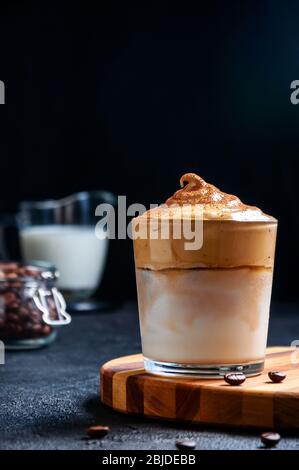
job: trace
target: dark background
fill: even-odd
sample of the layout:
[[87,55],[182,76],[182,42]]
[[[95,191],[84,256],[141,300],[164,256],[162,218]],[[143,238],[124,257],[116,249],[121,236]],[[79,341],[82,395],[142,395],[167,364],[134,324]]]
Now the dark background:
[[[299,158],[299,107],[290,103],[290,83],[299,77],[299,3],[287,1],[209,2],[207,6],[197,3],[197,8],[182,1],[179,8],[174,2],[99,2],[97,7],[89,3],[41,2],[33,4],[2,0],[0,10],[0,78],[6,84],[6,104],[0,108],[0,157],[1,161],[0,212],[15,212],[21,199],[58,198],[83,189],[107,189],[128,197],[128,202],[162,202],[178,188],[179,177],[185,172],[194,171],[227,192],[235,193],[245,202],[257,205],[280,221],[275,279],[273,295],[277,299],[298,299],[298,267],[299,263],[297,206]],[[122,298],[136,296],[131,241],[113,241],[101,295],[108,297]]]

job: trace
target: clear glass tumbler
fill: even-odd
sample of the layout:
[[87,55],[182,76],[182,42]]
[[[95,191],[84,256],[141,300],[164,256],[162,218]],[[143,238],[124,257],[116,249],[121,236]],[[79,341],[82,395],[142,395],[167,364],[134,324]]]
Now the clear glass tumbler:
[[184,249],[184,239],[171,238],[167,240],[134,238],[134,245],[141,337],[145,368],[149,372],[161,374],[189,375],[211,378],[217,378],[229,372],[242,372],[249,376],[258,374],[263,370],[267,338],[277,223],[274,218],[273,221],[243,222],[210,220],[203,221],[203,244],[201,249],[191,252]]
[[20,209],[17,217],[22,255],[25,261],[38,260],[46,261],[55,265],[59,271],[60,275],[58,282],[58,286],[68,302],[75,303],[89,299],[100,284],[106,261],[108,246],[108,237],[103,234],[100,238],[96,236],[95,227],[99,219],[95,214],[96,208],[101,204],[115,206],[115,198],[112,193],[104,191],[79,192],[61,200],[31,201],[25,201],[20,204]]

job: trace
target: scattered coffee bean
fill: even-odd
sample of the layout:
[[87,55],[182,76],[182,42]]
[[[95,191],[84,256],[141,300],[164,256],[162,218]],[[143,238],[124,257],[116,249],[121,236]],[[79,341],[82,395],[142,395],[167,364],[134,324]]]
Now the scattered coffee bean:
[[97,438],[101,438],[105,436],[109,433],[110,429],[108,426],[96,425],[98,426],[92,426],[88,428],[86,432],[89,437],[94,439]]
[[196,443],[194,440],[190,439],[180,439],[176,440],[176,444],[175,442],[177,448],[182,450],[195,449],[196,447]]
[[264,445],[265,446],[269,448],[277,445],[281,438],[280,434],[273,432],[268,432],[261,434],[261,440]]
[[286,378],[286,374],[284,372],[278,371],[270,371],[268,374],[269,377],[272,382],[277,383],[281,382]]
[[233,386],[237,386],[242,384],[246,379],[246,376],[242,373],[229,373],[224,375],[224,381]]

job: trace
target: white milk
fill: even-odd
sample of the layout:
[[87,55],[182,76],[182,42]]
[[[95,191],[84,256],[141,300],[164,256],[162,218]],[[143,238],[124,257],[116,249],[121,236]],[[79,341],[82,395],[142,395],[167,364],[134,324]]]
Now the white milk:
[[55,265],[60,273],[58,285],[61,289],[74,290],[93,290],[98,286],[102,276],[104,268],[108,245],[108,240],[96,238],[94,226],[58,225],[46,225],[29,227],[21,230],[20,234],[22,254],[25,261],[36,260],[47,261]]

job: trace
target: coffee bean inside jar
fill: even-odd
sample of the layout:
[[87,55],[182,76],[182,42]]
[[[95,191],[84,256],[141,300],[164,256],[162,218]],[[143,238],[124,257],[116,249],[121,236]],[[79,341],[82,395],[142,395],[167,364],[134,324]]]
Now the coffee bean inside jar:
[[23,265],[18,263],[6,263],[0,262],[0,339],[4,342],[6,349],[23,349],[36,348],[48,344],[54,340],[56,335],[55,325],[56,326],[70,323],[70,316],[66,313],[64,300],[60,292],[56,289],[55,284],[58,274],[54,267],[44,264]]

